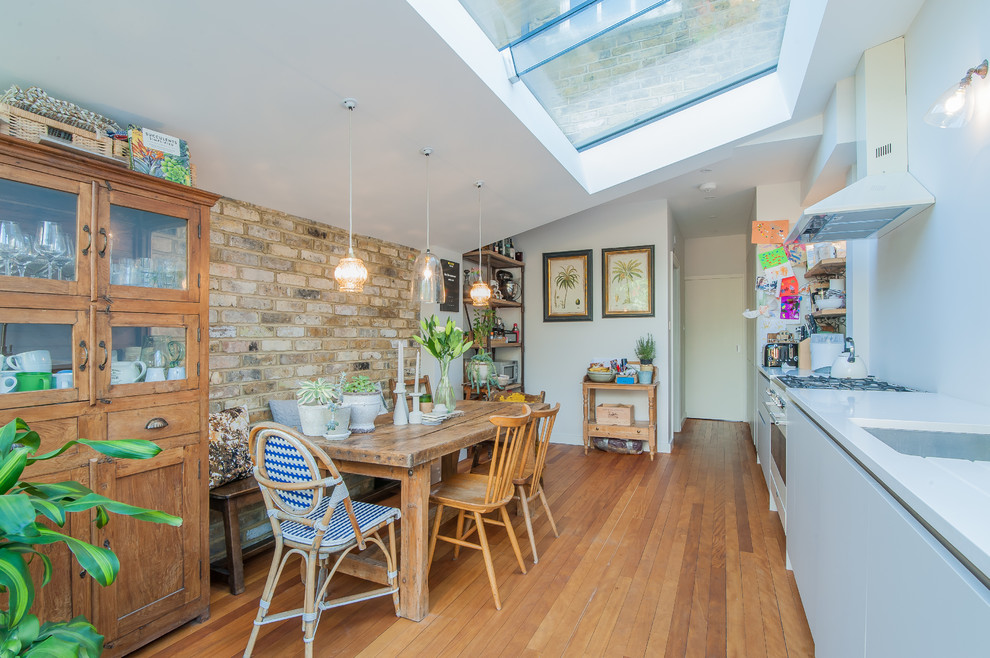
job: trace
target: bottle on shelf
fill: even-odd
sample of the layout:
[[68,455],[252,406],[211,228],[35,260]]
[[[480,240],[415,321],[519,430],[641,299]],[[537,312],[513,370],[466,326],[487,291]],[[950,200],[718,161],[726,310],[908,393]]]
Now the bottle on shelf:
[[514,322],[511,331],[507,332],[507,342],[512,343],[520,343],[518,324]]
[[508,250],[507,257],[512,258],[510,259],[515,259],[516,252],[511,238],[508,238]]

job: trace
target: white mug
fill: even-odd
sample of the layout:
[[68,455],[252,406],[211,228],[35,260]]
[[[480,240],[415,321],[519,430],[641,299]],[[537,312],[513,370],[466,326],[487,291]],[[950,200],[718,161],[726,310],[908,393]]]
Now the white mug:
[[166,369],[162,367],[153,367],[147,369],[147,373],[144,382],[166,381]]
[[53,375],[54,381],[54,388],[59,389],[68,389],[73,387],[73,373],[69,370],[64,370],[58,372]]
[[166,374],[167,380],[182,380],[186,378],[185,367],[179,366],[175,366],[168,369]]
[[0,377],[0,393],[4,393],[13,392],[17,386],[17,377],[13,374],[7,374]]
[[111,385],[132,383],[140,381],[145,374],[147,370],[146,364],[140,361],[119,361],[111,363]]
[[51,372],[51,358],[49,350],[36,350],[32,351],[24,352],[6,358],[6,363],[9,369],[14,371],[33,372]]

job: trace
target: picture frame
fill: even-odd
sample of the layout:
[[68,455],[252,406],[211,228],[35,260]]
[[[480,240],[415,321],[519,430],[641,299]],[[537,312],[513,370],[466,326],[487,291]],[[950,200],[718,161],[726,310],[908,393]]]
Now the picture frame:
[[602,285],[603,289],[602,318],[639,317],[655,317],[654,264],[654,245],[639,246],[602,249]]
[[544,322],[591,321],[593,300],[592,275],[593,251],[590,249],[543,253],[543,298]]

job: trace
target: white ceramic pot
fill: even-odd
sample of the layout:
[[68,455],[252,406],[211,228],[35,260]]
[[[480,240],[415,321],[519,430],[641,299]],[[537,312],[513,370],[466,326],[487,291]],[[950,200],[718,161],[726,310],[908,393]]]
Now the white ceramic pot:
[[343,395],[343,406],[350,408],[350,431],[357,433],[365,433],[374,431],[375,427],[374,422],[381,409],[381,396],[380,392],[364,393],[345,393]]
[[326,431],[326,426],[329,421],[330,411],[328,407],[319,405],[306,405],[298,404],[298,409],[302,433],[308,436],[322,436]]
[[336,422],[336,427],[332,429],[325,428],[324,433],[325,438],[333,440],[340,440],[348,437],[351,433],[349,427],[351,407],[340,407],[330,412],[328,423]]

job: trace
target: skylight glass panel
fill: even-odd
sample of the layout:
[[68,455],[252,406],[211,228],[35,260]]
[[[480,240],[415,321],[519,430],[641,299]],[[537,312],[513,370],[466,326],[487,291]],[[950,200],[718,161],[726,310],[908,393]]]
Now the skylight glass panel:
[[[590,2],[533,2],[525,0],[460,0],[475,18],[484,11],[491,26],[500,25],[500,40],[491,39],[497,47],[510,50],[515,71],[575,147],[581,150],[776,70],[790,0],[601,0]],[[493,34],[482,24],[490,39]]]

